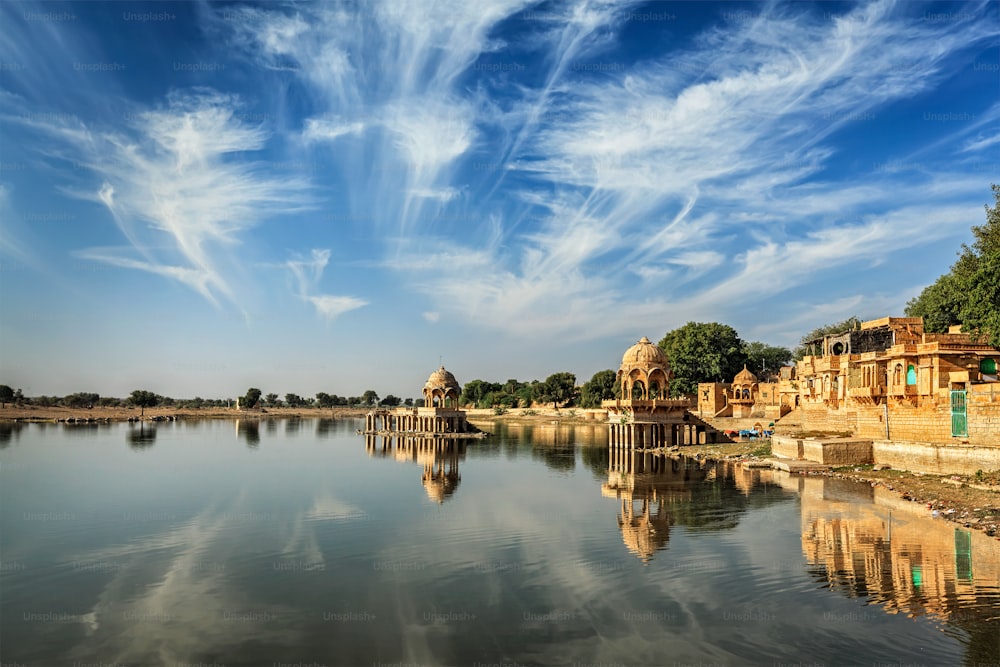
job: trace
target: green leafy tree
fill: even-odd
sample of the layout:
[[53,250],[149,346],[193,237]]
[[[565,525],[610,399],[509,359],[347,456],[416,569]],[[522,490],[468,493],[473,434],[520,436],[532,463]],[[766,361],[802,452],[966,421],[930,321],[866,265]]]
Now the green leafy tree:
[[542,395],[540,398],[545,402],[552,402],[555,409],[558,409],[559,404],[570,405],[577,395],[575,374],[568,372],[560,372],[550,375],[542,384]]
[[298,407],[302,405],[304,401],[300,396],[294,393],[286,393],[285,398],[286,404],[290,407]]
[[90,392],[77,392],[64,397],[62,402],[66,406],[74,408],[90,408],[99,403],[100,398],[99,394]]
[[994,205],[985,207],[987,223],[971,227],[974,239],[972,247],[963,244],[958,259],[951,269],[907,304],[906,315],[914,317],[923,316],[926,331],[942,332],[952,325],[961,324],[963,331],[1000,348],[1000,185],[992,184]]
[[[823,326],[817,328],[804,335],[800,340],[800,344],[794,351],[793,356],[795,360],[801,360],[809,351],[809,345],[814,341],[816,341],[828,335],[842,333],[860,327],[861,321],[858,317],[852,316],[841,322],[836,323]],[[816,354],[821,354],[822,350],[817,348]]]
[[252,409],[257,405],[262,393],[260,389],[256,388],[249,388],[246,393],[241,399],[240,404],[242,408],[248,410]]
[[403,406],[407,407],[413,407],[413,398],[409,397],[404,400]]
[[0,385],[0,407],[5,407],[6,403],[13,402],[14,398],[14,389],[7,385]]
[[615,397],[616,381],[616,375],[615,371],[609,369],[599,371],[592,376],[592,378],[583,385],[581,391],[581,407],[586,408],[595,408],[600,407],[602,400],[610,400]]
[[316,395],[316,401],[319,407],[324,408],[332,408],[335,404],[335,397],[330,395],[325,392],[318,392]]
[[401,399],[391,394],[389,394],[381,400],[380,405],[388,407],[396,407],[400,405]]
[[725,324],[689,322],[683,326],[667,333],[658,345],[666,353],[670,367],[674,375],[669,389],[673,397],[695,394],[699,382],[728,382],[742,369],[744,362],[743,342],[733,328]]
[[127,399],[129,404],[140,407],[141,411],[141,416],[144,416],[144,409],[147,407],[154,407],[159,404],[160,397],[154,393],[144,390],[134,390]]
[[767,377],[772,378],[776,376],[781,367],[790,363],[793,357],[792,352],[784,347],[778,347],[755,341],[745,344],[744,348],[745,362],[750,370],[756,374],[762,380]]
[[369,389],[363,393],[362,398],[363,403],[367,406],[374,406],[378,403],[379,397],[377,393],[373,390]]
[[464,405],[478,405],[482,403],[484,398],[491,392],[497,392],[501,390],[501,385],[496,383],[492,383],[479,379],[475,379],[466,383],[463,388],[460,398],[460,403]]
[[281,404],[280,397],[275,393],[268,393],[264,398],[265,404],[269,407],[276,407]]

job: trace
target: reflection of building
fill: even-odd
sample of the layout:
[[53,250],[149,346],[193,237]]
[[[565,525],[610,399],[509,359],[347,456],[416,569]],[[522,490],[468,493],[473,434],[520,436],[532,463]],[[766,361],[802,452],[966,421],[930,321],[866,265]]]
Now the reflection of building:
[[422,483],[428,496],[431,500],[440,504],[453,495],[460,483],[459,462],[465,455],[465,443],[457,439],[445,439],[430,437],[400,435],[396,436],[368,434],[365,439],[369,455],[380,457],[391,457],[398,461],[416,463],[423,467]]
[[370,412],[366,415],[365,433],[389,432],[394,433],[474,433],[479,431],[467,422],[466,413],[458,408],[458,400],[461,393],[461,388],[454,375],[442,366],[431,374],[423,389],[424,407],[410,408],[381,409]]
[[611,445],[628,448],[646,448],[710,442],[716,442],[720,435],[714,428],[689,413],[690,401],[669,399],[669,383],[672,375],[666,354],[644,337],[625,352],[616,379],[620,389],[620,399],[602,401],[602,407],[608,410]]
[[618,524],[626,547],[644,562],[648,562],[656,551],[666,547],[670,527],[674,522],[670,513],[670,505],[676,502],[691,503],[692,491],[689,482],[706,480],[709,470],[694,467],[684,460],[635,451],[631,449],[611,448],[609,454],[608,481],[602,485],[602,496],[617,499],[621,502],[618,518]]
[[788,480],[799,488],[802,501],[802,548],[809,565],[822,567],[824,576],[834,588],[852,596],[864,596],[878,603],[891,612],[917,616],[928,614],[954,621],[984,620],[995,612],[1000,583],[1000,543],[981,532],[968,530],[948,521],[931,518],[926,511],[898,498],[888,490],[874,489],[840,480],[802,477]]

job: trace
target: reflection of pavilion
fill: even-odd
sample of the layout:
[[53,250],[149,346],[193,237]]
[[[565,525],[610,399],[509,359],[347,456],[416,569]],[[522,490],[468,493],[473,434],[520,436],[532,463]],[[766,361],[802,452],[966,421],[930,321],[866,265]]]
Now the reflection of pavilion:
[[428,496],[431,500],[440,504],[453,495],[460,483],[459,462],[465,455],[465,444],[462,440],[400,435],[396,436],[367,434],[365,438],[369,456],[392,458],[398,461],[414,462],[423,467],[422,483]]
[[376,409],[366,415],[365,433],[432,433],[436,434],[453,433],[474,433],[479,431],[467,422],[466,413],[458,408],[458,404],[461,388],[454,375],[442,366],[430,375],[423,389],[424,407],[414,408]]
[[669,528],[674,522],[668,506],[677,501],[691,502],[692,492],[688,482],[705,480],[709,470],[687,466],[683,460],[625,449],[612,447],[609,451],[608,481],[602,485],[602,496],[621,500],[618,523],[626,547],[644,562],[649,562],[655,551],[665,548],[669,537]]

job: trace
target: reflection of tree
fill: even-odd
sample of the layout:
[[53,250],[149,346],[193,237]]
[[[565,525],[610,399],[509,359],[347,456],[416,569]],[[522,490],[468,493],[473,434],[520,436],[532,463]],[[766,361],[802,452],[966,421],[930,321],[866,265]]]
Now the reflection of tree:
[[244,438],[249,448],[258,448],[260,441],[259,424],[259,420],[237,420],[237,435]]
[[293,417],[285,420],[285,435],[296,435],[302,428],[303,424],[303,420],[299,418]]
[[155,442],[157,432],[156,428],[140,423],[138,429],[134,428],[130,428],[126,435],[126,439],[130,448],[137,451],[144,450],[152,447]]
[[560,444],[556,445],[543,445],[532,448],[532,458],[542,460],[548,468],[560,472],[567,472],[575,470],[575,447],[571,444]]
[[7,447],[15,437],[19,437],[23,424],[12,422],[0,422],[0,449]]
[[319,437],[326,438],[331,436],[337,431],[337,421],[333,419],[323,418],[317,419],[316,430],[316,436]]
[[585,466],[592,471],[596,479],[604,481],[607,477],[608,473],[609,455],[609,449],[606,447],[600,447],[595,446],[581,448],[581,457]]

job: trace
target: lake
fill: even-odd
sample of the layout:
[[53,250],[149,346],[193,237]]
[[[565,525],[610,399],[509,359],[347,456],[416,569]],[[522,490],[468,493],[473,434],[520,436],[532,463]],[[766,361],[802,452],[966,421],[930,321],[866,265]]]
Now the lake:
[[151,425],[4,424],[0,432],[0,661],[5,665],[211,665],[514,666],[527,665],[975,665],[1000,663],[1000,541],[929,516],[927,509],[880,489],[820,476],[798,476],[719,463],[609,452],[604,426],[479,424],[495,436],[472,441],[395,440],[357,435],[361,420],[286,420],[252,421],[200,420]]

